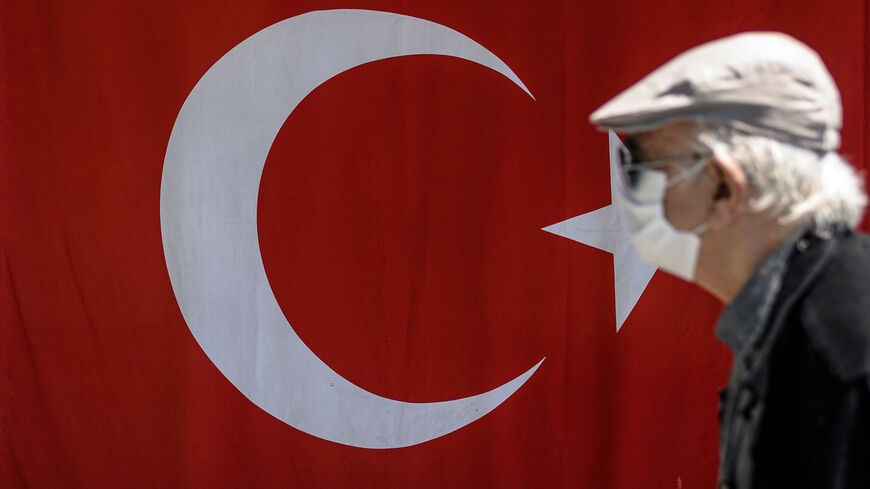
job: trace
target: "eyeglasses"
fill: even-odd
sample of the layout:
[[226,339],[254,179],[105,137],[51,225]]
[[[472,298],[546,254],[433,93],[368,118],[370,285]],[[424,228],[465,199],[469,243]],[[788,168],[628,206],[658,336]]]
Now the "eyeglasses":
[[629,189],[635,189],[640,180],[642,171],[663,169],[676,163],[685,162],[693,162],[692,166],[686,171],[681,172],[669,179],[668,186],[674,185],[680,181],[693,175],[705,166],[706,160],[712,155],[708,153],[696,153],[655,160],[639,160],[627,146],[636,146],[629,139],[624,146],[619,146],[618,151],[619,174],[624,186]]

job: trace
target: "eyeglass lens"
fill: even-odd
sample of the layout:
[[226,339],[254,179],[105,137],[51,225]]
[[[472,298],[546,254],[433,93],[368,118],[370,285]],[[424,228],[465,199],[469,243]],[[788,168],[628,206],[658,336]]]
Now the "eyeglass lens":
[[629,137],[624,142],[624,147],[620,148],[619,154],[620,174],[625,185],[629,188],[635,188],[640,179],[640,171],[633,163],[641,159],[636,156],[640,148],[637,142],[634,138]]

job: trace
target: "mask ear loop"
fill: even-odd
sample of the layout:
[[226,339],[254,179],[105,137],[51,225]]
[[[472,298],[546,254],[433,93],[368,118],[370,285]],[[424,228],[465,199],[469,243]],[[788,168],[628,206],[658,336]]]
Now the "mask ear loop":
[[709,224],[705,221],[700,224],[688,232],[699,236],[706,232],[709,228]]
[[688,168],[678,173],[669,179],[666,188],[669,188],[683,181],[696,175],[707,166],[710,162],[712,155],[708,154],[709,155],[704,155]]
[[[668,179],[668,182],[665,188],[669,188],[685,180],[694,176],[704,169],[710,162],[712,158],[712,153],[704,156],[688,168],[680,172],[673,177]],[[705,221],[687,232],[699,236],[706,232],[709,228],[709,224]]]
[[[691,168],[676,176],[675,180],[681,181],[688,177],[697,173],[709,163],[715,155],[719,154],[726,149],[725,145],[706,134],[701,134],[699,137],[700,142],[710,150],[710,153],[708,154]],[[709,223],[705,221],[700,224],[688,232],[699,236],[709,230]],[[723,193],[725,197],[729,193],[726,186],[725,192],[717,191],[717,197]],[[669,182],[668,187],[672,184]]]

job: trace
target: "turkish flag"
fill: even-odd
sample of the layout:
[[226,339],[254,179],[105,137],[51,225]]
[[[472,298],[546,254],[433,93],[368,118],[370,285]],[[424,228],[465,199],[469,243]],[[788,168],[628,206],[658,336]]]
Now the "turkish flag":
[[[780,30],[818,49],[841,89],[844,108],[843,153],[858,167],[867,170],[870,12],[865,2],[776,1],[444,2],[371,1],[362,5],[343,2],[55,2],[39,1],[0,4],[0,367],[0,487],[711,487],[718,464],[717,390],[724,382],[732,358],[711,332],[721,305],[700,290],[661,272],[644,281],[634,304],[620,304],[614,254],[541,229],[610,205],[608,137],[587,124],[590,111],[671,57],[702,42],[745,30]],[[259,129],[234,123],[248,110],[286,112],[275,126],[252,194],[254,223],[232,213],[200,218],[221,240],[191,230],[176,209],[208,212],[242,196],[213,189],[241,188],[248,174],[223,172],[173,173],[173,162],[243,161],[224,148],[243,148]],[[444,52],[403,52],[361,61],[313,83],[315,71],[368,48],[334,51],[333,38],[354,39],[369,26],[356,17],[384,22],[371,29],[384,51],[445,40]],[[268,282],[249,283],[235,256],[204,263],[248,229]],[[528,373],[482,414],[470,402],[446,422],[441,403],[493,392]],[[280,28],[298,36],[304,25],[312,43],[302,55],[290,43],[267,44],[260,58],[244,51]],[[287,65],[255,64],[235,78],[213,78],[231,60],[230,52],[251,61],[286,53]],[[276,337],[303,349],[297,354],[272,341],[260,300],[264,297],[281,307]],[[304,82],[313,85],[293,107],[269,97]],[[384,409],[427,408],[414,422],[394,425]],[[218,121],[196,102],[198,93],[224,104]],[[318,9],[368,8],[376,14],[324,13]],[[215,323],[225,324],[236,342],[210,332]],[[317,371],[334,377],[336,383],[309,385]],[[187,153],[192,144],[213,156],[202,160]],[[250,321],[234,321],[239,311],[255,314]],[[263,373],[287,365],[277,378]],[[213,140],[198,140],[201,126]]]

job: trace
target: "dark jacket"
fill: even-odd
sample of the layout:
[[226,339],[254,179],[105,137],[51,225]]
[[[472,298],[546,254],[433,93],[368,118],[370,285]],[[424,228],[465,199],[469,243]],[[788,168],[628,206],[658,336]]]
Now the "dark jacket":
[[787,263],[781,286],[767,320],[735,367],[736,376],[722,394],[720,415],[722,422],[722,463],[719,486],[738,489],[781,488],[870,489],[870,236],[845,231],[829,239],[809,235],[798,242]]

